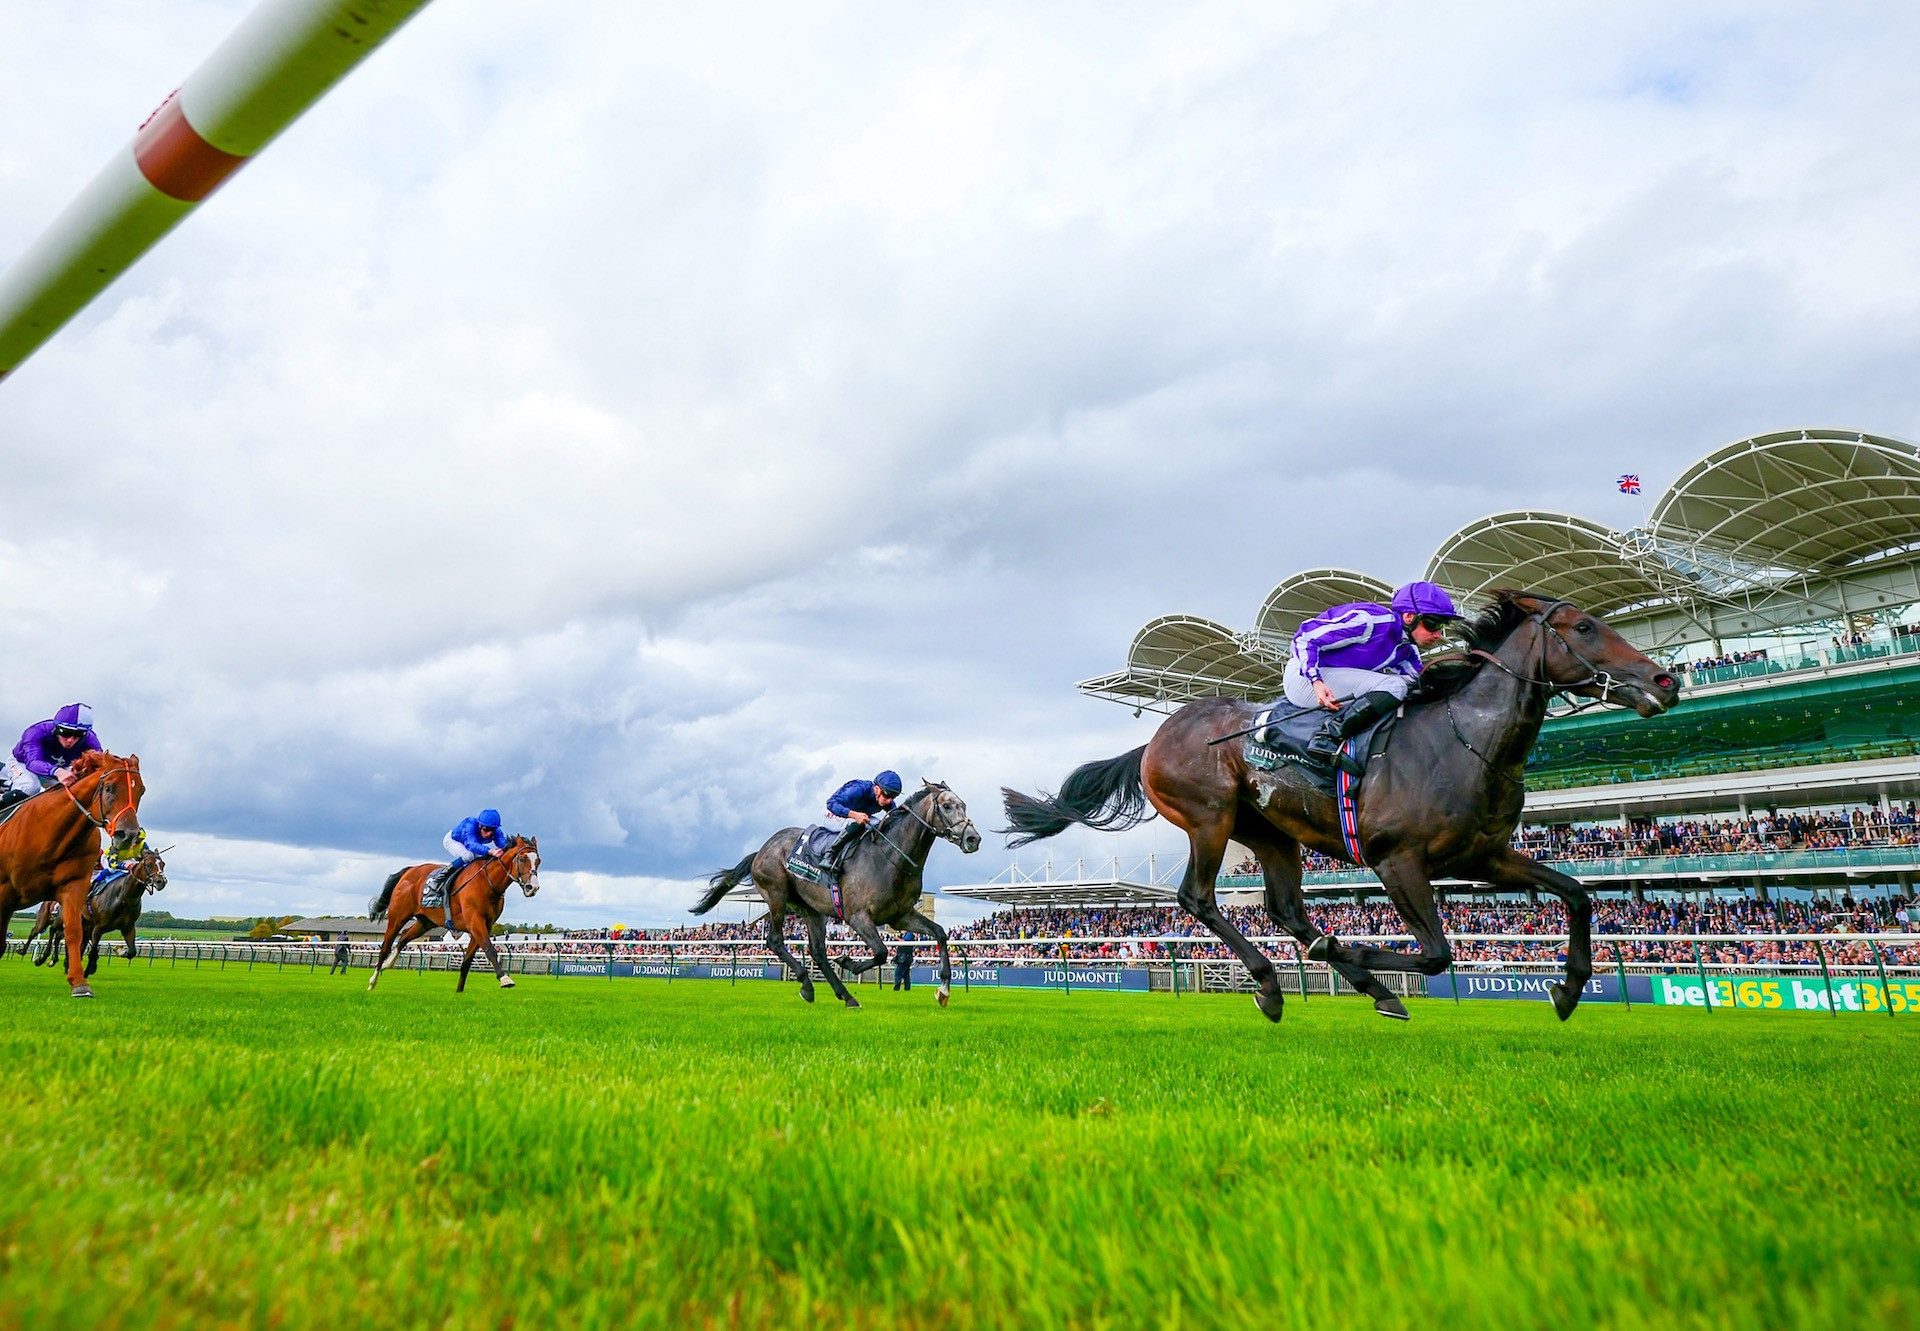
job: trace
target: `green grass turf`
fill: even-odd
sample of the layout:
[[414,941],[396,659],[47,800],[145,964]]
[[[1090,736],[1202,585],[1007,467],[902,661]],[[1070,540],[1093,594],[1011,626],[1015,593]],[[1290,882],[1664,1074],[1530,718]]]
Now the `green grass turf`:
[[353,977],[113,963],[86,1004],[16,957],[1,962],[0,1327],[439,1324],[459,1326],[1198,1327],[1902,1327],[1920,1322],[1920,1189],[1915,1186],[1920,1020],[1587,1007],[1561,1027],[1544,1004],[1415,1002],[1412,1024],[1387,1023],[1356,1000],[1295,1001],[1277,1029],[1245,997],[973,992],[942,1013],[929,992],[866,992],[863,1011],[802,1004],[786,984],[533,979],[504,994],[487,978],[457,998],[446,975],[390,974],[373,996]]

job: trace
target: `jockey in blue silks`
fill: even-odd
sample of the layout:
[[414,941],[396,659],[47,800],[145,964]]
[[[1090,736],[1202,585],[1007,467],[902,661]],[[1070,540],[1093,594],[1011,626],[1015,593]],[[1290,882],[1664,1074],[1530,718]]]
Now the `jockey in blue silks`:
[[1393,594],[1390,607],[1364,601],[1337,605],[1303,623],[1294,636],[1283,678],[1286,700],[1301,708],[1322,707],[1331,713],[1307,747],[1309,755],[1358,775],[1358,765],[1340,751],[1345,739],[1365,731],[1397,709],[1422,668],[1419,650],[1440,642],[1448,624],[1461,617],[1448,593],[1433,582],[1417,581],[1401,587]]
[[857,779],[846,781],[827,801],[827,816],[822,825],[834,829],[838,834],[826,851],[827,864],[837,870],[850,847],[866,828],[893,806],[903,787],[901,776],[890,770],[883,770],[870,781]]
[[462,866],[482,857],[501,855],[508,841],[501,824],[501,816],[497,810],[489,808],[456,824],[442,841],[450,857],[449,864],[436,871],[423,886],[422,907],[438,907],[447,903],[446,889]]

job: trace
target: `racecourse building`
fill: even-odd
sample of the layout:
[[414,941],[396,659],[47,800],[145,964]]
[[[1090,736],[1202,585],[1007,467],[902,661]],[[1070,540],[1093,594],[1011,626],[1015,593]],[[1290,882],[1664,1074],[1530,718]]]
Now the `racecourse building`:
[[[1528,770],[1529,793],[1520,844],[1598,889],[1633,893],[1814,892],[1830,897],[1909,893],[1920,859],[1913,801],[1920,797],[1920,447],[1892,438],[1838,429],[1798,429],[1738,440],[1699,458],[1658,500],[1646,525],[1622,531],[1574,514],[1530,509],[1485,516],[1440,539],[1422,574],[1467,603],[1493,588],[1516,587],[1565,597],[1600,615],[1684,680],[1684,705],[1650,721],[1612,707],[1550,716]],[[1134,635],[1121,669],[1080,683],[1081,692],[1143,711],[1169,712],[1194,698],[1278,696],[1291,636],[1304,620],[1333,602],[1388,599],[1393,580],[1371,571],[1316,567],[1281,579],[1241,629],[1184,613],[1155,617]],[[1022,870],[959,893],[1008,904],[1170,901],[1182,855],[1170,852],[1151,870],[1118,873]],[[1366,894],[1379,886],[1372,874],[1310,857],[1306,884],[1313,892]],[[1222,887],[1254,890],[1258,880],[1229,874]]]

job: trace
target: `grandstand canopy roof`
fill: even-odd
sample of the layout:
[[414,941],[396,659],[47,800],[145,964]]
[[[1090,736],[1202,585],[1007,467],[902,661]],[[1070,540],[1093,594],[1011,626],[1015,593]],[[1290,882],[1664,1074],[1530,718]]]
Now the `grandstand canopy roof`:
[[1512,587],[1577,600],[1581,606],[1601,616],[1666,599],[1645,568],[1623,550],[1621,540],[1605,527],[1578,516],[1548,511],[1511,511],[1480,518],[1448,536],[1430,560],[1424,576],[1463,597],[1476,597],[1497,588]]
[[1357,601],[1385,602],[1392,594],[1392,586],[1367,574],[1341,568],[1327,567],[1300,572],[1282,581],[1267,596],[1255,618],[1254,631],[1265,641],[1285,646],[1303,622],[1333,605]]
[[[1717,644],[1824,622],[1845,629],[1861,617],[1920,605],[1920,447],[1893,438],[1834,429],[1802,429],[1746,438],[1718,449],[1688,468],[1657,502],[1647,527],[1617,532],[1582,516],[1546,510],[1516,510],[1478,519],[1443,539],[1423,573],[1467,601],[1502,585],[1565,596],[1606,618],[1644,649],[1669,654],[1688,644]],[[1268,594],[1245,635],[1207,619],[1174,613],[1151,621],[1135,635],[1124,670],[1081,682],[1082,691],[1133,706],[1166,710],[1195,698],[1224,695],[1263,698],[1279,693],[1289,640],[1304,619],[1339,601],[1387,599],[1390,583],[1353,570],[1321,566],[1285,578]]]
[[1670,487],[1653,512],[1649,528],[1654,537],[1679,546],[1710,546],[1749,566],[1790,570],[1830,570],[1890,554],[1911,552],[1920,541],[1920,452],[1904,442],[1855,432],[1809,429],[1759,436],[1727,445],[1695,463]]

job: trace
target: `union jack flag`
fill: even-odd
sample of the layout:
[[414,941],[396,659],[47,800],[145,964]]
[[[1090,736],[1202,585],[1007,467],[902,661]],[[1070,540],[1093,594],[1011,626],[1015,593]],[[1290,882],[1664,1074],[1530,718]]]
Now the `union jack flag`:
[[1640,493],[1641,489],[1640,478],[1635,474],[1622,474],[1617,481],[1618,490],[1623,494],[1636,495]]

